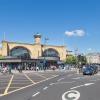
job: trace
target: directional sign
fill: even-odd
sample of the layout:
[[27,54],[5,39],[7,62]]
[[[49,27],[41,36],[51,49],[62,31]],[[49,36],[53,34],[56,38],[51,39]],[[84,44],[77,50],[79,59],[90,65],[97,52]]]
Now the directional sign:
[[62,96],[62,100],[79,100],[80,96],[80,93],[79,92],[75,90],[73,90],[65,92]]

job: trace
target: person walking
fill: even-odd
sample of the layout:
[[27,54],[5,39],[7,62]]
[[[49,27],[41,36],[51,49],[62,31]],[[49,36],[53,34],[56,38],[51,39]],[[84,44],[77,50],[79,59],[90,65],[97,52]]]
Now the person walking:
[[18,68],[19,73],[21,73],[21,67],[19,63]]
[[10,64],[8,67],[8,70],[9,74],[12,74],[11,70],[12,68]]
[[36,68],[36,71],[40,70],[39,69],[38,65]]
[[20,73],[22,73],[23,67],[24,66],[20,65]]

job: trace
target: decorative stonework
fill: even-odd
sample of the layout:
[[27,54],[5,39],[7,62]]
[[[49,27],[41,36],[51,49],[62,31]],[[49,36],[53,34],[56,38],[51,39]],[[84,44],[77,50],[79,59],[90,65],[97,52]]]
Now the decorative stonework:
[[54,49],[55,50],[59,53],[60,60],[65,60],[66,58],[66,47],[64,46],[57,46],[47,45],[43,45],[40,43],[41,37],[40,35],[36,35],[34,36],[35,38],[35,43],[33,44],[22,43],[14,42],[2,41],[2,51],[0,48],[0,54],[2,54],[2,56],[8,56],[9,55],[11,50],[17,47],[22,47],[27,49],[30,53],[31,58],[34,59],[39,59],[37,58],[42,57],[42,53],[46,50],[50,48]]

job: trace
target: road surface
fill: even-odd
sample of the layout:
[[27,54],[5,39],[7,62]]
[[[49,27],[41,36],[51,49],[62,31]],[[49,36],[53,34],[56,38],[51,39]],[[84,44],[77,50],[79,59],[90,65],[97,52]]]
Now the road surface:
[[11,75],[4,76],[0,76],[0,90],[1,94],[0,96],[0,100],[100,100],[100,76],[99,74],[92,76],[84,76],[80,74],[80,75],[75,72],[69,71],[49,71],[47,72],[42,72],[26,73]]

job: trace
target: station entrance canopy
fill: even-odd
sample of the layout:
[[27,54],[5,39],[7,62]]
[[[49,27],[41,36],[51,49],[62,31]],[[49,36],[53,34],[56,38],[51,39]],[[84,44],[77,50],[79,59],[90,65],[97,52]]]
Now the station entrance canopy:
[[36,59],[28,59],[18,58],[10,57],[6,57],[1,59],[0,58],[0,63],[17,63],[28,62],[26,63],[31,62],[36,62],[38,60]]

